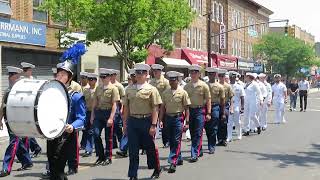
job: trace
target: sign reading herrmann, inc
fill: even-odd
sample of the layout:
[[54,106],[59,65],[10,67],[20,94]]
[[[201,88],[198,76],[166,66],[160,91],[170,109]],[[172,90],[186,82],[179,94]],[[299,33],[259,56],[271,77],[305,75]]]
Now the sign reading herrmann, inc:
[[12,42],[16,43],[34,45],[45,46],[46,44],[46,25],[31,23],[19,21],[8,19],[0,18],[0,41],[8,42]]

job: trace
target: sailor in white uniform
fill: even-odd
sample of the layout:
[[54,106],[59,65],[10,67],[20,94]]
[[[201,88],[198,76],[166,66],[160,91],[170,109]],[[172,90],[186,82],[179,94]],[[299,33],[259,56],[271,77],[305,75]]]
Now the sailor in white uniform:
[[272,87],[272,92],[273,104],[275,108],[275,122],[276,124],[285,123],[286,121],[284,117],[285,109],[285,105],[287,102],[287,89],[284,83],[281,82],[281,75],[279,74],[275,74],[277,75],[274,75],[275,80],[275,84]]

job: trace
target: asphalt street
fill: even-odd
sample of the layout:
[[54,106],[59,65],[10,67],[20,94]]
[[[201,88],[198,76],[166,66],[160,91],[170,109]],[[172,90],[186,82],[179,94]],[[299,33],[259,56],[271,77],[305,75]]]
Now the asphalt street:
[[[249,137],[244,137],[239,141],[234,141],[226,147],[218,147],[214,155],[209,155],[206,150],[203,157],[197,162],[192,164],[187,161],[190,156],[190,142],[184,141],[182,145],[182,153],[185,159],[183,166],[178,166],[176,174],[169,174],[166,172],[168,168],[167,158],[169,149],[165,149],[161,148],[161,141],[157,139],[157,144],[159,145],[161,164],[164,170],[160,179],[173,180],[209,180],[213,179],[232,180],[236,179],[255,180],[302,180],[320,180],[320,93],[315,93],[309,96],[309,106],[306,112],[286,112],[286,117],[287,123],[278,125],[273,124],[274,110],[269,112],[269,120],[268,129],[260,135],[253,135]],[[101,167],[92,167],[93,162],[96,160],[95,156],[80,159],[79,173],[68,178],[72,180],[120,180],[127,179],[128,159],[119,159],[115,158],[112,165]],[[44,154],[34,159],[34,167],[30,170],[22,172],[17,172],[16,169],[20,167],[20,164],[14,162],[13,171],[10,176],[2,179],[16,180],[21,179],[27,180],[40,179],[46,163],[46,155]],[[147,179],[152,174],[152,170],[147,169],[145,154],[140,157],[139,179]],[[0,143],[0,161],[2,164],[5,149],[8,143],[6,139],[2,139]],[[46,146],[44,140],[38,139],[44,150]],[[204,149],[207,150],[206,139],[204,137]]]

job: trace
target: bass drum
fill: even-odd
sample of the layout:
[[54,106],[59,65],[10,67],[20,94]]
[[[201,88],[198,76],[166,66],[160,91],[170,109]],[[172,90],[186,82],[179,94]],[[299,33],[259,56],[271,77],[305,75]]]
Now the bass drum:
[[54,80],[49,81],[43,80],[38,80],[22,79],[15,83],[5,99],[6,122],[8,129],[12,131],[16,135],[20,137],[39,137],[48,139],[52,139],[58,137],[64,132],[69,114],[70,104],[70,99],[67,91],[65,87],[61,82]]

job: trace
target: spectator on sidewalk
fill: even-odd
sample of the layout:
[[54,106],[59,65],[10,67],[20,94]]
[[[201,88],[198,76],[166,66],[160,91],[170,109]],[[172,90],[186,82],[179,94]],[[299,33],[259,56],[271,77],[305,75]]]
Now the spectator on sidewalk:
[[300,104],[300,112],[304,111],[305,113],[307,106],[307,100],[308,92],[310,88],[310,84],[308,80],[307,81],[307,77],[305,77],[299,82],[298,86],[299,84],[299,88]]
[[290,81],[292,82],[289,84],[288,90],[289,88],[290,102],[290,111],[296,111],[296,105],[299,89],[298,81],[294,78]]

